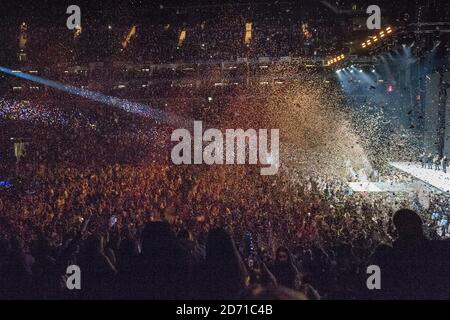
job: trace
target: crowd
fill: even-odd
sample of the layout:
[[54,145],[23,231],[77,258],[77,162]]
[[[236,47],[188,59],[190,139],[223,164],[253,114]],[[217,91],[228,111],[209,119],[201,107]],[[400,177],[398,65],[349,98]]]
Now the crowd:
[[[242,181],[229,181],[221,191],[216,184],[224,172],[202,177],[200,173],[192,174],[162,165],[151,164],[143,167],[117,165],[101,169],[47,168],[43,166],[23,168],[22,177],[28,176],[27,184],[34,186],[33,190],[2,195],[1,207],[1,295],[5,298],[135,298],[155,299],[200,298],[216,299],[252,297],[263,288],[286,287],[288,296],[308,299],[367,298],[372,296],[365,286],[365,269],[372,258],[379,264],[389,264],[388,253],[400,255],[405,253],[395,246],[399,241],[391,225],[392,205],[399,197],[349,195],[343,185],[309,178],[306,183],[277,181],[260,191]],[[419,287],[417,291],[395,291],[405,287],[398,283],[387,286],[394,291],[384,291],[382,297],[447,297],[443,280],[438,287]],[[442,247],[437,256],[404,257],[428,262],[420,268],[420,276],[434,278],[429,273],[441,276],[441,271],[430,267],[444,267],[437,262],[448,257],[444,240],[437,244]],[[70,292],[65,286],[65,269],[70,264],[78,264],[83,272],[83,290]],[[439,237],[430,217],[424,216],[427,236],[436,242]],[[251,202],[238,194],[243,192],[252,198]],[[417,277],[412,270],[406,277]],[[401,235],[400,227],[396,223],[397,234]],[[415,286],[430,285],[419,281]],[[416,245],[407,241],[406,246]]]
[[[3,101],[1,138],[6,142],[10,136],[32,132],[32,140],[21,160],[2,161],[0,168],[1,179],[9,181],[0,187],[0,297],[5,298],[83,298],[195,299],[258,298],[329,299],[434,297],[448,299],[447,283],[442,275],[448,260],[445,218],[448,222],[448,198],[438,193],[415,194],[389,193],[374,194],[354,193],[340,177],[283,165],[277,176],[263,177],[255,166],[175,166],[153,154],[167,154],[156,144],[167,141],[161,126],[153,130],[150,121],[89,103],[89,107],[70,108],[68,101],[62,108],[49,108],[47,104],[33,106],[10,104]],[[389,274],[381,292],[367,289],[367,265],[376,263]],[[73,264],[80,266],[82,273],[82,290],[68,290],[66,268]],[[421,217],[408,211],[396,222],[394,212],[403,207],[413,208]],[[195,118],[218,114],[204,107]],[[416,222],[411,231],[408,222]]]
[[[25,162],[14,165],[9,164],[1,170],[13,182],[10,188],[1,190],[0,205],[0,289],[1,298],[102,298],[174,299],[183,298],[228,299],[263,298],[324,299],[449,297],[442,271],[448,261],[446,242],[440,239],[435,217],[428,212],[447,214],[448,206],[429,206],[421,199],[416,207],[422,218],[408,210],[410,218],[392,222],[393,213],[399,208],[413,205],[410,197],[402,194],[367,195],[354,193],[338,178],[310,177],[301,172],[283,171],[274,178],[264,179],[251,167],[219,167],[212,169],[173,166],[162,162],[77,165],[61,162],[45,163]],[[366,288],[366,268],[372,261],[388,271],[386,290],[374,294]],[[66,289],[66,267],[73,264],[79,265],[82,271],[82,291]],[[403,272],[406,263],[418,264],[421,269]],[[432,205],[447,198],[433,193]],[[408,229],[410,221],[417,221],[412,231]],[[397,274],[402,273],[401,283]]]
[[[115,24],[117,12],[111,13],[102,12],[103,19],[86,18],[83,22],[81,35],[75,37],[73,31],[66,28],[65,23],[58,24],[51,20],[51,29],[30,22],[26,32],[26,45],[27,61],[46,66],[59,63],[85,64],[100,61],[107,61],[111,58],[136,62],[151,61],[156,64],[162,63],[231,60],[239,58],[255,58],[269,56],[289,56],[330,54],[341,50],[341,42],[336,40],[349,36],[347,24],[341,23],[341,18],[321,4],[313,1],[308,5],[287,2],[279,3],[243,4],[232,6],[202,6],[191,8],[153,8],[148,10],[144,20],[136,11],[130,10],[129,15],[135,18],[122,18],[120,24]],[[6,34],[5,43],[12,56],[16,56],[18,34],[20,30],[20,25],[14,28],[7,24],[1,30]],[[252,23],[252,40],[245,44],[245,31],[246,23]],[[124,48],[123,43],[134,25],[137,31]],[[179,37],[184,30],[186,37],[182,42]],[[124,14],[130,8],[123,8]]]

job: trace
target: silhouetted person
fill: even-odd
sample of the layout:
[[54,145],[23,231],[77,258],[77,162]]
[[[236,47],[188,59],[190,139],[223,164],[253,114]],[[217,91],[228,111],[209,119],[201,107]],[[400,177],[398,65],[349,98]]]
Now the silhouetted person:
[[423,229],[423,223],[418,214],[411,210],[407,209],[401,209],[394,214],[393,219],[393,223],[398,233],[398,239],[393,242],[392,250],[385,245],[374,254],[378,256],[381,272],[381,278],[382,296],[384,293],[384,298],[403,299],[440,299],[449,298],[449,282],[448,278],[449,258],[449,252],[448,245],[443,241],[433,241],[429,240],[424,236]]
[[441,166],[444,173],[448,172],[447,171],[448,164],[448,160],[446,156],[444,156],[441,160]]
[[420,156],[419,160],[421,163],[421,167],[424,168],[426,167],[427,157],[425,152],[423,152]]
[[143,299],[184,299],[189,298],[190,284],[189,282],[190,278],[189,257],[187,252],[183,249],[175,235],[172,231],[169,224],[164,222],[154,222],[146,224],[142,234],[142,253],[137,260],[135,283],[136,298]]
[[206,258],[198,273],[198,279],[196,282],[198,286],[198,294],[199,298],[208,299],[237,299],[242,290],[246,287],[248,280],[248,274],[243,261],[237,249],[233,240],[228,233],[221,229],[217,228],[211,230],[208,235],[206,250]]
[[116,267],[109,257],[105,254],[105,240],[103,236],[99,235],[92,235],[85,242],[81,249],[79,261],[79,265],[82,272],[82,288],[81,293],[83,299],[107,299],[111,298],[111,288],[110,284],[114,279],[117,273]]
[[119,241],[117,253],[118,266],[119,270],[116,283],[115,284],[115,298],[125,298],[133,297],[134,285],[133,281],[135,274],[135,269],[139,262],[140,246],[138,241],[139,240],[129,235],[128,237]]
[[186,229],[183,229],[178,232],[177,237],[181,245],[189,254],[191,260],[190,262],[192,266],[196,266],[200,264],[204,259],[205,255],[205,251],[203,247],[198,243],[190,232]]
[[288,249],[284,247],[278,247],[276,254],[276,258],[274,264],[270,270],[275,277],[278,284],[291,289],[296,289],[296,281],[300,275],[299,276],[299,272],[292,259],[292,257]]
[[433,162],[435,170],[440,170],[440,166],[441,160],[439,155],[437,153],[433,159]]
[[431,153],[429,153],[427,160],[427,165],[428,169],[432,169],[433,161],[433,157]]

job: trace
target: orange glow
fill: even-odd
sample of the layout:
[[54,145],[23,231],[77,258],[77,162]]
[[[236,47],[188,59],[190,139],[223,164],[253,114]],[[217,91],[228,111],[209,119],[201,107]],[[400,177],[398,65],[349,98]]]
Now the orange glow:
[[186,30],[182,30],[179,36],[178,47],[182,47],[186,38]]
[[250,45],[251,40],[252,36],[252,22],[247,22],[245,26],[245,43],[246,45]]
[[27,34],[27,30],[28,28],[25,22],[23,22],[20,28],[19,44],[19,48],[22,49],[24,49],[27,43],[28,39]]
[[122,46],[124,49],[127,48],[130,43],[132,38],[136,35],[136,26],[134,25],[131,29],[127,35],[125,39],[122,43]]

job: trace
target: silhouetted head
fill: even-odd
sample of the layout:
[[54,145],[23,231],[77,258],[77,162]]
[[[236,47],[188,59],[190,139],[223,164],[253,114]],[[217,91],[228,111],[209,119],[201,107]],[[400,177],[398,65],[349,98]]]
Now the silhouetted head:
[[423,223],[421,219],[417,213],[411,210],[407,209],[401,209],[396,212],[393,217],[393,223],[395,227],[398,232],[400,239],[417,239],[423,237]]
[[289,250],[285,247],[282,247],[282,246],[278,248],[276,254],[276,262],[286,264],[291,262],[291,258]]
[[216,227],[209,232],[207,241],[205,267],[202,273],[203,280],[200,286],[203,288],[200,290],[205,297],[216,299],[225,299],[236,298],[236,294],[246,286],[248,279],[248,275],[245,266],[232,238],[225,230]]

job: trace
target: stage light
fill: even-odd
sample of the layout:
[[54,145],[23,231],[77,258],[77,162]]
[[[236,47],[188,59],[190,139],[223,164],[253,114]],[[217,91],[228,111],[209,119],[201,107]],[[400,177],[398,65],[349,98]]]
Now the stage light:
[[186,30],[182,30],[180,33],[178,43],[178,47],[182,47],[185,41],[186,37]]
[[252,36],[252,22],[247,22],[245,25],[245,37],[244,41],[247,46],[249,46],[251,42]]
[[330,58],[330,60],[327,60],[327,65],[330,65],[338,62],[344,59],[346,55],[342,54],[340,55],[339,55],[333,58]]
[[381,30],[378,35],[375,35],[365,41],[361,43],[361,47],[364,49],[373,44],[374,44],[385,37],[385,36],[393,31],[391,27],[387,27],[385,30]]
[[393,92],[393,85],[392,84],[388,84],[387,87],[387,91],[389,92]]
[[20,28],[19,44],[19,48],[23,50],[24,49],[25,49],[28,39],[27,33],[28,29],[27,24],[24,22],[23,22]]
[[359,69],[359,72],[362,73],[364,71],[361,69]]
[[84,89],[54,81],[33,75],[21,72],[14,72],[13,70],[6,68],[0,66],[0,72],[26,80],[41,84],[48,87],[63,91],[69,94],[78,96],[113,107],[119,108],[127,112],[134,113],[138,113],[150,117],[156,121],[159,121],[173,124],[179,126],[186,126],[190,121],[187,119],[170,112],[166,112],[158,109],[153,108],[148,105],[130,101],[112,96],[105,95],[101,93]]
[[372,69],[371,72],[374,73],[376,72],[375,69]]
[[121,42],[123,49],[126,49],[130,43],[131,41],[136,35],[137,30],[135,25],[133,26],[132,26],[129,32],[122,43]]

